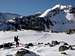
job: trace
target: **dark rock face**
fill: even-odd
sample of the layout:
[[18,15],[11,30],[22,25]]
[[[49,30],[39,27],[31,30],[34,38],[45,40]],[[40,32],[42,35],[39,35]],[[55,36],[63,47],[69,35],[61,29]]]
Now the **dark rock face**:
[[70,29],[66,31],[67,34],[71,34],[75,33],[75,29]]
[[11,46],[15,45],[12,43],[5,43],[1,45],[0,44],[0,48],[11,48]]
[[25,48],[29,48],[31,45],[31,47],[34,46],[33,43],[28,43],[30,44],[25,44]]
[[29,54],[29,56],[31,56],[40,56],[35,53],[28,50],[21,48],[23,49],[21,49],[18,51],[17,52],[15,55],[16,56],[28,56],[27,54]]
[[53,47],[60,44],[60,42],[59,42],[55,40],[56,41],[52,41],[50,44],[49,42],[46,44],[44,45],[50,45],[48,46]]
[[11,43],[5,43],[4,46],[4,48],[12,48],[10,47],[14,45]]
[[52,45],[54,46],[60,44],[60,42],[56,41],[52,41]]
[[64,46],[60,46],[59,49],[59,51],[64,51],[69,49],[69,47],[62,45]]
[[32,30],[43,31],[45,31],[45,29],[50,29],[51,27],[52,25],[53,27],[53,24],[49,18],[42,18],[38,17],[39,15],[38,14],[36,15],[26,16],[25,18],[25,16],[21,18],[15,18],[15,28],[18,29],[25,29],[30,30],[28,29]]
[[64,45],[70,45],[68,43],[64,43]]
[[25,49],[21,49],[21,51],[17,51],[16,56],[23,56],[27,53],[29,53],[29,51]]
[[55,46],[54,45],[50,43],[48,43],[44,45],[49,45],[51,47]]
[[[2,25],[3,24],[7,27],[2,26],[2,28],[0,30],[16,30],[16,31],[19,30],[23,29],[30,30],[42,31],[46,31],[46,29],[50,30],[51,26],[54,26],[50,19],[46,17],[42,18],[43,17],[37,17],[41,15],[42,14],[34,14],[36,15],[24,16],[22,18],[18,17],[14,18],[16,19],[11,19],[15,22],[9,22],[5,21],[5,24],[3,21]],[[3,28],[4,28],[5,29],[3,29]]]
[[61,54],[68,55],[66,52],[62,52]]
[[70,9],[70,13],[75,13],[75,7],[74,7]]
[[0,45],[0,48],[3,48],[3,45]]

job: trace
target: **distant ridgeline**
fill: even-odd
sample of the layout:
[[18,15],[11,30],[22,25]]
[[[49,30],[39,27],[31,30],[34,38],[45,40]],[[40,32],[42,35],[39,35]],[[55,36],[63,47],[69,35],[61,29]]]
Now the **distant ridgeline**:
[[7,21],[17,17],[18,17],[22,16],[17,14],[11,13],[4,13],[0,12],[0,32],[2,30],[6,31],[4,30],[9,30],[11,27],[13,29],[14,28],[11,24],[7,23]]
[[[6,25],[4,26],[5,28],[1,28],[0,30],[15,30],[16,32],[17,30],[25,29],[25,30],[47,31],[47,30],[50,30],[51,26],[53,26],[53,24],[49,18],[41,17],[42,18],[38,17],[39,16],[41,15],[41,13],[35,14],[34,15],[30,15],[30,16],[15,17],[17,18],[11,19],[6,21],[5,23],[3,23],[4,25]],[[2,24],[1,25],[2,25]],[[6,26],[6,27],[5,26]]]

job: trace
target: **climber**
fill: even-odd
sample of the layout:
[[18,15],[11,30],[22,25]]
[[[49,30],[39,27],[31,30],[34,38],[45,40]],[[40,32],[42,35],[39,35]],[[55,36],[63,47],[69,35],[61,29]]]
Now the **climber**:
[[14,42],[16,42],[16,47],[20,46],[19,45],[19,41],[18,36],[14,36]]

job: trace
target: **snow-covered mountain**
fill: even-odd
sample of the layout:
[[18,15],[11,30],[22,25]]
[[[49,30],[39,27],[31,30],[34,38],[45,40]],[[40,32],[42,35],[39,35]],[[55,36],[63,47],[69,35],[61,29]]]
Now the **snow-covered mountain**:
[[62,32],[70,29],[75,29],[75,25],[74,27],[75,21],[74,22],[75,18],[75,12],[74,14],[75,8],[70,5],[63,5],[57,4],[59,5],[55,5],[55,6],[51,8],[46,10],[44,13],[39,16],[40,17],[46,18],[45,17],[51,20],[51,21],[54,25],[52,29],[52,31]]
[[12,19],[16,17],[20,17],[22,15],[11,13],[4,13],[0,12],[0,22],[7,20]]
[[12,20],[13,18],[20,17],[22,15],[11,13],[4,13],[0,12],[0,30],[4,30],[13,29],[15,27],[11,25],[10,25],[7,23],[5,23],[9,20]]
[[70,5],[63,5],[57,4],[59,5],[56,5],[53,7],[49,9],[48,9],[43,13],[39,13],[32,15],[28,16],[24,16],[21,18],[15,18],[15,21],[17,25],[17,29],[20,29],[18,28],[22,29],[21,28],[24,29],[36,30],[43,31],[51,31],[49,30],[54,31],[61,32],[71,29],[75,29],[75,25],[74,27],[75,21],[74,22],[75,18],[74,20],[75,15],[74,17],[74,11],[75,11],[74,7],[73,7]]
[[[50,19],[46,18],[42,18],[38,16],[42,14],[37,13],[39,14],[36,14],[28,16],[24,16],[21,18],[16,18],[14,19],[16,24],[17,24],[17,27],[21,29],[22,28],[23,29],[27,29],[40,31],[45,31],[45,29],[50,29],[50,26],[53,26],[52,21],[51,23]],[[16,27],[16,26],[15,25],[15,27]]]
[[[60,32],[66,31],[70,29],[75,29],[74,23],[75,25],[75,18],[74,20],[75,15],[74,11],[75,11],[74,7],[73,7],[70,5],[63,5],[57,4],[59,5],[56,5],[51,8],[46,10],[45,12],[41,13],[37,13],[32,15],[26,16],[15,17],[14,19],[10,19],[5,21],[5,23],[2,23],[8,26],[6,27],[2,25],[1,26],[0,30],[4,30],[5,29],[6,30],[11,29],[15,30],[13,29],[17,30],[26,29],[27,30],[31,30],[44,31]],[[12,27],[10,27],[11,24]]]

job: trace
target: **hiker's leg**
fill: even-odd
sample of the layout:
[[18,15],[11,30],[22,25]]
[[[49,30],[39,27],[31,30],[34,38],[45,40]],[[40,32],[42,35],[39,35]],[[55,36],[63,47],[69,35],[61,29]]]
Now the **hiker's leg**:
[[19,42],[16,42],[16,47],[19,47]]

